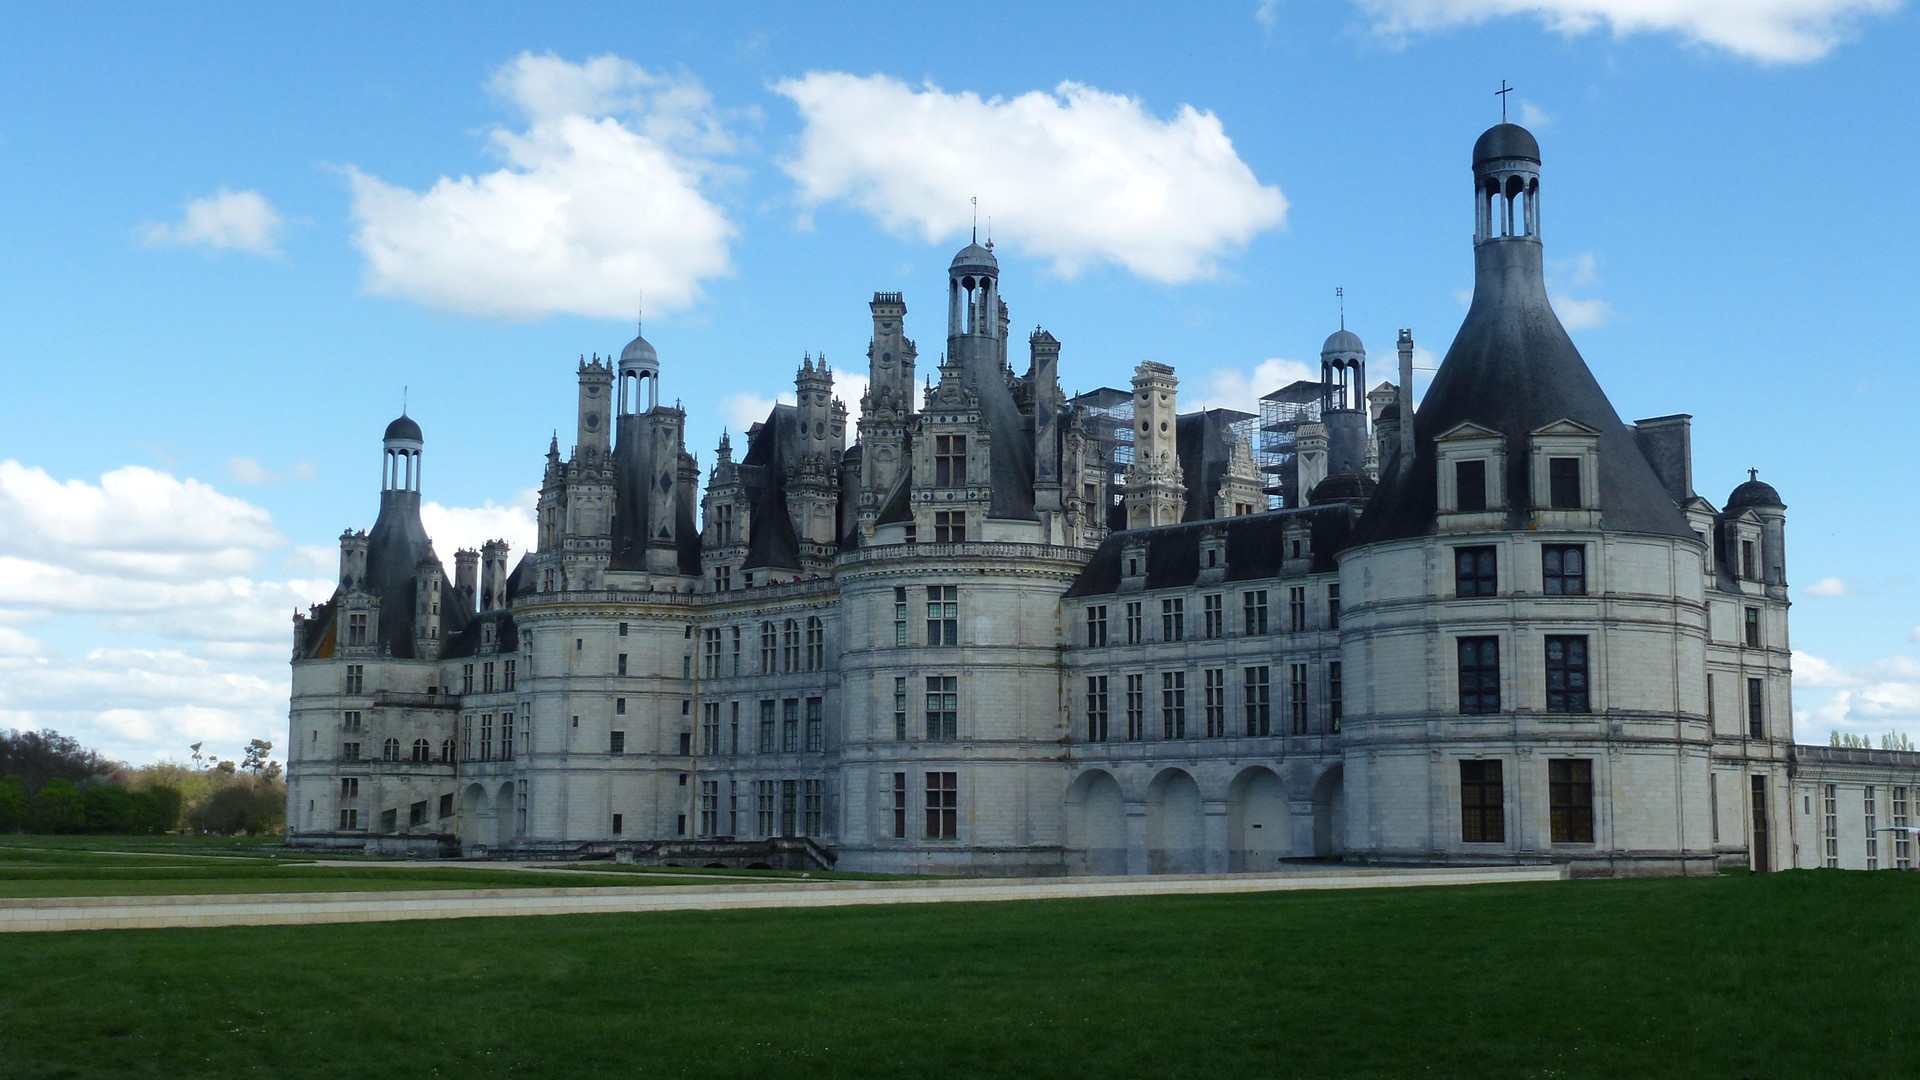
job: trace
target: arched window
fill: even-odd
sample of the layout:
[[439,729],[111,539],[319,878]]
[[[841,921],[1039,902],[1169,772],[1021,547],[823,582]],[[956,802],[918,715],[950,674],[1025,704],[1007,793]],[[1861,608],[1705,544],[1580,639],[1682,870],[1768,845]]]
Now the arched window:
[[824,667],[824,626],[822,620],[817,617],[808,617],[806,629],[806,670],[817,671]]
[[412,761],[416,763],[425,763],[431,761],[431,746],[427,739],[415,739],[412,748]]
[[784,624],[782,643],[783,647],[783,670],[790,673],[800,668],[800,635],[797,621],[788,618]]
[[400,742],[395,738],[387,738],[383,744],[383,760],[393,762],[400,760]]

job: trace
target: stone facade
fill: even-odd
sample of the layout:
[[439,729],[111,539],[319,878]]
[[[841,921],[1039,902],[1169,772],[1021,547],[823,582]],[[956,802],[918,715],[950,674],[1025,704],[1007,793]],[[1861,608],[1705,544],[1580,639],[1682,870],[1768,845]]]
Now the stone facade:
[[1541,279],[1538,145],[1522,128],[1500,125],[1474,147],[1476,292],[1468,315],[1419,409],[1400,392],[1411,377],[1412,336],[1398,340],[1401,382],[1366,390],[1364,345],[1342,327],[1323,349],[1321,405],[1283,484],[1300,505],[1267,506],[1242,412],[1178,413],[1176,371],[1147,361],[1119,388],[1067,399],[1057,381],[1061,341],[1034,330],[1024,376],[1009,363],[1008,315],[992,245],[968,244],[949,268],[947,336],[936,374],[919,388],[903,293],[875,293],[863,415],[852,433],[825,357],[802,358],[791,404],[718,448],[702,494],[679,407],[660,403],[661,358],[642,335],[615,358],[582,359],[573,453],[549,445],[538,505],[538,544],[510,571],[504,542],[459,554],[449,583],[418,524],[421,430],[404,416],[388,429],[381,513],[371,532],[343,534],[340,590],[295,623],[288,839],[305,845],[553,854],[625,848],[656,858],[764,858],[771,845],[845,869],[1019,875],[1256,871],[1311,857],[1380,863],[1563,863],[1582,873],[1708,873],[1717,866],[1806,864],[1824,784],[1883,799],[1892,825],[1920,779],[1881,780],[1897,763],[1796,756],[1791,733],[1784,504],[1753,476],[1718,509],[1694,491],[1687,416],[1621,423],[1551,310]]

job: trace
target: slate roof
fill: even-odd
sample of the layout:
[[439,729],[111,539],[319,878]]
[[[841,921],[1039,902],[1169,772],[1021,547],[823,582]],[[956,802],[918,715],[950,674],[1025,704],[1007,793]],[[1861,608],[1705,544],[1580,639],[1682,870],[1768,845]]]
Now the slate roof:
[[1225,409],[1211,409],[1200,412],[1177,416],[1175,422],[1175,447],[1186,488],[1186,497],[1182,521],[1197,521],[1212,517],[1215,500],[1229,466],[1236,436],[1231,424],[1252,418],[1252,414]]
[[787,506],[785,481],[787,467],[786,452],[796,436],[798,418],[796,407],[777,403],[766,421],[750,431],[747,451],[738,468],[742,490],[747,494],[751,513],[747,538],[748,548],[742,569],[772,568],[799,569],[798,542]]
[[1146,542],[1146,589],[1186,586],[1199,581],[1201,540],[1208,530],[1216,531],[1226,539],[1224,582],[1242,582],[1276,577],[1282,566],[1287,524],[1305,519],[1309,526],[1312,551],[1310,573],[1331,573],[1338,567],[1333,556],[1345,544],[1353,517],[1345,506],[1277,510],[1264,513],[1111,533],[1102,543],[1066,594],[1069,598],[1116,593],[1122,579],[1122,552],[1135,541]]

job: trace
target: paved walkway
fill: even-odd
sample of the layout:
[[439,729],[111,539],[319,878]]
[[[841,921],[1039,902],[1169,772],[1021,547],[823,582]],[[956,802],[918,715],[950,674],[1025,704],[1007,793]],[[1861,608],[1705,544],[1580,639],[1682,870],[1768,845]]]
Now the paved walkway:
[[784,881],[778,885],[755,882],[732,885],[444,890],[368,893],[313,893],[204,896],[77,897],[0,899],[0,932],[340,923],[455,918],[705,910],[1056,899],[1156,895],[1203,895],[1321,889],[1373,888],[1555,881],[1564,876],[1557,866],[1411,869],[1335,868],[1238,875],[900,881]]

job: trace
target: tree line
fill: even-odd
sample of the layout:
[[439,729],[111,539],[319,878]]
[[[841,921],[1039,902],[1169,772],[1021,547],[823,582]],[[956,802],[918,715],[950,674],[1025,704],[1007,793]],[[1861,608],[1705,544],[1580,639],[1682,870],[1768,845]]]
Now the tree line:
[[252,739],[236,761],[202,753],[203,742],[192,744],[189,764],[169,761],[137,767],[114,761],[56,731],[0,731],[0,832],[150,834],[184,831],[225,835],[274,833],[283,830],[286,790],[279,763],[270,760],[271,741]]

